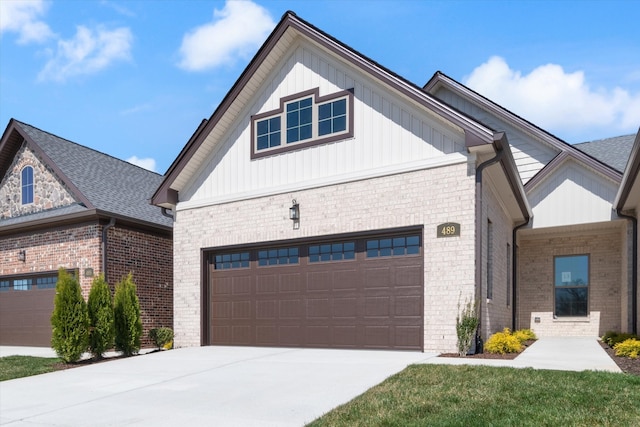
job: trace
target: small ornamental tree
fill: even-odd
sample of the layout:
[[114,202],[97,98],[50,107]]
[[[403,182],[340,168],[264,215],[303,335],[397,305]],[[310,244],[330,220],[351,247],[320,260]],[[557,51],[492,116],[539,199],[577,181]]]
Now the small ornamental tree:
[[56,294],[54,300],[54,309],[51,317],[52,331],[51,346],[62,360],[69,363],[78,361],[82,355],[87,349],[89,320],[87,310],[87,305],[82,295],[80,286],[76,278],[60,267],[58,274],[58,278],[56,286]]
[[101,359],[105,351],[112,347],[114,343],[114,312],[113,301],[109,287],[102,274],[93,280],[88,299],[88,313],[90,322],[89,337],[89,349],[96,359]]
[[132,274],[130,274],[116,285],[114,300],[115,348],[126,356],[130,356],[137,353],[140,349],[142,332],[142,326],[139,302],[136,292],[136,286],[133,281]]

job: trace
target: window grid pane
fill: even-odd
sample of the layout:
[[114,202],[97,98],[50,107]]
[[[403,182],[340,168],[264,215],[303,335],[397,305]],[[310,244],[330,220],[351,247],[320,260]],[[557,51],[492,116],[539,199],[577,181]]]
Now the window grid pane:
[[257,122],[257,149],[261,150],[281,145],[280,144],[281,134],[281,120],[279,116],[263,120]]
[[319,114],[318,133],[321,136],[333,133],[341,132],[346,130],[346,99],[341,99],[339,100],[320,105],[318,110]]
[[419,236],[410,236],[406,237],[402,237],[368,240],[366,243],[366,254],[367,258],[393,256],[401,256],[419,254],[420,250],[420,241]]
[[258,251],[258,266],[280,265],[295,264],[299,264],[299,249],[295,246],[290,248],[269,249]]
[[41,277],[36,279],[36,287],[39,289],[56,288],[57,278],[56,276],[50,276],[48,277]]
[[33,168],[27,165],[22,171],[22,181],[21,185],[22,189],[22,204],[28,204],[33,203]]
[[216,254],[214,258],[214,267],[216,270],[227,269],[250,268],[250,259],[249,252],[242,252],[240,253]]
[[0,280],[0,292],[5,291],[9,291],[10,289],[10,281],[6,280],[2,280],[1,282]]
[[13,281],[13,286],[14,290],[19,291],[23,291],[30,290],[32,285],[32,279],[17,279]]
[[292,143],[311,138],[312,136],[312,98],[306,98],[299,101],[292,102],[287,105],[287,143]]
[[309,262],[313,263],[318,262],[325,262],[336,261],[351,260],[355,259],[355,242],[341,242],[343,243],[338,243],[315,245],[309,246]]

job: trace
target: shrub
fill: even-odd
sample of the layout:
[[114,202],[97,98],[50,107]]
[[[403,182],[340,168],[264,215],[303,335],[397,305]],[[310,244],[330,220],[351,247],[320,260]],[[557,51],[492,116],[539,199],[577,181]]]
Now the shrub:
[[476,305],[474,301],[467,301],[460,312],[460,303],[458,303],[458,309],[459,313],[456,319],[456,327],[458,350],[459,356],[466,356],[471,348],[472,343],[479,321],[476,310]]
[[631,338],[624,341],[618,343],[613,347],[615,351],[615,355],[618,356],[627,357],[633,359],[637,359],[640,354],[640,339]]
[[606,343],[609,347],[613,348],[617,344],[631,338],[636,339],[640,338],[636,335],[631,333],[624,333],[612,331],[607,331],[601,340]]
[[142,332],[142,326],[139,302],[136,292],[136,286],[133,281],[132,274],[130,274],[116,285],[114,300],[114,315],[115,337],[115,348],[126,356],[130,356],[139,352]]
[[54,300],[54,309],[51,317],[52,331],[51,345],[61,359],[67,363],[78,361],[87,348],[88,342],[88,332],[89,322],[86,303],[82,295],[80,286],[76,278],[60,268],[58,272],[58,278],[56,286],[56,294]]
[[174,335],[172,329],[165,327],[155,328],[149,331],[149,338],[154,342],[155,346],[159,349],[171,349],[173,344],[173,339]]
[[489,353],[496,353],[500,354],[521,352],[523,346],[520,340],[510,332],[509,328],[504,328],[502,332],[498,332],[490,336],[484,346],[484,350]]
[[90,324],[89,335],[89,349],[96,359],[100,359],[105,351],[112,347],[114,343],[114,311],[113,302],[109,286],[104,279],[103,274],[94,279],[88,298],[88,312]]
[[521,343],[523,343],[530,340],[536,340],[537,338],[534,332],[530,329],[521,329],[513,332],[512,335],[516,337]]

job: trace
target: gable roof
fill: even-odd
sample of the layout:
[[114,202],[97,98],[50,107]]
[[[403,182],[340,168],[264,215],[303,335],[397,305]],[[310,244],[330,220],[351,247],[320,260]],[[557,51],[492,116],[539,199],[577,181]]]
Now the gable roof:
[[626,135],[603,139],[575,144],[573,146],[616,170],[621,173],[624,172],[626,166],[629,159],[636,134]]
[[[430,95],[421,88],[398,75],[300,18],[294,13],[288,10],[283,16],[281,20],[208,120],[204,119],[167,171],[164,180],[153,196],[152,203],[172,209],[179,201],[179,192],[184,187],[206,158],[206,154],[213,150],[233,119],[262,85],[271,70],[286,53],[298,37],[303,37],[310,42],[376,79],[382,84],[410,99],[435,116],[461,129],[465,135],[465,143],[468,148],[484,146],[495,147],[495,132],[472,118]],[[522,185],[516,182],[517,173],[504,157],[503,168],[510,184],[524,216],[529,215]]]
[[621,172],[604,162],[589,155],[534,124],[519,116],[441,72],[437,71],[425,86],[424,90],[433,94],[438,88],[445,87],[474,104],[507,122],[512,124],[545,144],[559,151],[558,156],[545,166],[531,179],[525,185],[527,191],[541,181],[568,157],[588,166],[596,172],[619,184],[621,177]]
[[0,220],[0,228],[24,226],[33,222],[43,223],[69,216],[97,215],[103,217],[114,217],[123,221],[154,228],[170,230],[172,226],[172,219],[162,215],[161,210],[149,203],[150,198],[162,179],[161,175],[92,149],[75,143],[16,120],[12,118],[0,141],[0,177],[4,177],[14,158],[23,143],[36,153],[40,160],[49,166],[70,191],[78,202],[78,204],[22,216]]
[[640,206],[640,128],[635,137],[627,165],[626,166],[620,187],[615,199],[613,207],[618,211],[630,211],[634,209],[636,218],[638,218]]

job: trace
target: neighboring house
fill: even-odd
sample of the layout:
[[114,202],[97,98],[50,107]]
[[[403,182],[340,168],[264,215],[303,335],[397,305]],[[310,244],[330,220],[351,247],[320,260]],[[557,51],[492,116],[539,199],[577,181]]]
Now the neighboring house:
[[[478,301],[481,338],[505,327],[532,328],[540,335],[598,335],[609,329],[628,331],[637,328],[631,266],[638,261],[631,244],[632,222],[611,209],[622,179],[621,172],[567,144],[439,72],[421,89],[296,16],[288,11],[210,118],[200,125],[167,172],[151,203],[174,212],[174,325],[176,346],[241,345],[403,349],[452,352],[456,347],[456,317],[466,300]],[[627,214],[638,215],[637,159],[635,175],[627,177],[618,204]]]
[[172,240],[172,219],[162,215],[161,210],[149,204],[149,199],[162,180],[162,176],[126,162],[69,141],[13,119],[9,123],[0,142],[0,345],[22,345],[49,346],[51,337],[50,317],[52,312],[58,268],[62,267],[75,274],[81,284],[83,295],[87,298],[93,279],[102,272],[112,287],[131,271],[137,287],[145,333],[152,327],[172,326],[173,287]]

